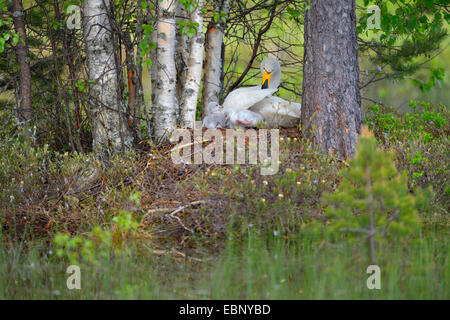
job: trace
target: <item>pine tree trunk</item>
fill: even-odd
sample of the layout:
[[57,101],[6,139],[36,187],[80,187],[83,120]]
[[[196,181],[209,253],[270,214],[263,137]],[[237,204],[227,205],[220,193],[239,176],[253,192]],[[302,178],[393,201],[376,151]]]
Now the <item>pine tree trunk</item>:
[[203,0],[198,0],[198,6],[192,14],[191,19],[194,23],[198,23],[197,32],[189,41],[189,55],[186,78],[186,81],[183,87],[183,90],[181,102],[181,123],[183,127],[194,128],[195,122],[196,110],[201,78],[203,62],[204,36],[203,33],[203,15],[202,11],[203,5]]
[[359,73],[356,22],[355,0],[344,0],[340,1],[328,0],[313,0],[305,14],[305,43],[303,81],[302,112],[301,122],[305,134],[313,139],[314,143],[320,144],[327,153],[332,155],[336,154],[346,158],[354,154],[361,122],[361,101],[359,87]]
[[109,0],[86,0],[83,5],[83,28],[86,50],[88,77],[91,82],[89,88],[89,99],[92,122],[91,126],[93,139],[93,150],[98,155],[107,159],[111,153],[120,153],[131,148],[133,139],[126,123],[126,113],[120,101],[119,90],[118,73],[122,70],[116,67],[113,40],[110,22],[108,15],[110,11],[110,4]]
[[[216,22],[212,19],[207,28],[205,47],[205,55],[204,74],[202,98],[203,110],[203,116],[207,116],[207,106],[209,102],[214,101],[219,102],[219,97],[221,96],[223,88],[222,78],[223,66],[223,53],[222,49],[223,41],[223,35],[225,27],[225,23],[220,19]],[[215,11],[218,12],[223,11],[228,14],[229,8],[229,0],[215,0]]]
[[153,124],[155,136],[159,139],[163,137],[168,138],[170,133],[176,128],[177,121],[176,116],[178,105],[176,94],[176,72],[175,61],[176,39],[176,22],[175,17],[177,1],[169,0],[164,0],[159,3],[157,29],[157,59],[158,64],[156,80],[154,87],[155,91],[155,102],[152,107],[153,111]]
[[22,0],[13,0],[13,19],[15,30],[19,35],[20,39],[15,48],[19,69],[19,79],[20,83],[19,88],[19,100],[17,104],[18,108],[18,112],[17,113],[19,122],[26,122],[31,120],[32,116],[31,93],[31,71],[29,62],[29,53],[28,49],[24,15],[25,15],[23,7]]

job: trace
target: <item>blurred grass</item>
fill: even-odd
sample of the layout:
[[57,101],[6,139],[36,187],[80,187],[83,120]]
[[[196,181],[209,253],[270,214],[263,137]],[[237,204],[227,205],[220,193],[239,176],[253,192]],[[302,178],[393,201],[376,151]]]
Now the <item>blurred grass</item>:
[[20,244],[0,249],[0,299],[199,299],[398,299],[450,299],[447,285],[450,280],[448,230],[427,228],[423,230],[420,238],[412,240],[409,244],[389,243],[379,251],[379,265],[381,269],[381,290],[368,290],[366,286],[368,259],[365,243],[351,243],[344,237],[337,243],[331,243],[314,234],[306,232],[288,240],[273,234],[266,234],[250,227],[246,236],[240,240],[230,238],[223,256],[196,263],[134,252],[122,257],[103,260],[99,266],[81,265],[81,290],[67,290],[66,283],[68,262],[58,258],[51,252],[38,245],[26,250]]

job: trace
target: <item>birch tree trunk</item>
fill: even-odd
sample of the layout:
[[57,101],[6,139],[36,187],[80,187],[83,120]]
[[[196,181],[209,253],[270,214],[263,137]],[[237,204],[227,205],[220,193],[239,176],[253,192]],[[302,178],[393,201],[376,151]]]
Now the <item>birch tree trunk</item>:
[[91,82],[89,88],[89,100],[92,122],[91,127],[93,139],[93,150],[99,156],[108,158],[111,153],[121,153],[131,148],[133,138],[128,128],[126,121],[126,113],[123,109],[124,105],[120,103],[118,75],[121,70],[116,67],[112,31],[108,14],[110,11],[110,4],[109,0],[86,0],[83,5],[83,30],[86,50],[88,77]]
[[169,137],[169,133],[175,129],[177,124],[176,113],[178,108],[178,104],[176,94],[176,72],[175,61],[176,39],[176,22],[175,18],[177,1],[169,0],[164,0],[159,3],[157,29],[157,57],[156,59],[158,64],[156,80],[154,85],[155,93],[155,102],[153,106],[153,124],[155,136],[159,139]]
[[24,17],[25,13],[23,7],[22,0],[13,0],[13,19],[15,30],[19,35],[20,39],[15,48],[17,60],[19,65],[19,79],[20,83],[19,88],[19,100],[17,103],[18,108],[17,113],[19,122],[26,122],[32,119],[31,91],[31,71],[29,62],[29,55],[25,25],[25,19]]
[[311,137],[316,144],[320,144],[328,154],[333,155],[338,153],[340,157],[348,157],[354,154],[361,122],[361,101],[359,87],[359,73],[357,39],[355,5],[355,0],[344,0],[340,1],[328,0],[313,0],[305,14],[305,40],[302,109],[301,122],[306,135]]
[[203,31],[203,14],[202,10],[203,6],[203,0],[197,0],[198,6],[192,14],[191,19],[194,23],[198,23],[196,35],[189,40],[189,52],[188,67],[186,77],[186,81],[183,87],[183,90],[181,104],[181,123],[183,127],[194,128],[197,103],[202,71],[203,61],[204,38]]
[[[222,49],[223,41],[223,35],[225,28],[225,23],[220,19],[216,22],[212,19],[207,28],[205,47],[205,57],[204,74],[202,98],[203,109],[202,110],[203,116],[206,116],[208,111],[207,104],[212,101],[219,102],[219,98],[222,93],[223,87],[222,79],[223,65],[223,53]],[[229,0],[215,0],[215,8],[216,12],[224,11],[227,15],[229,10]]]

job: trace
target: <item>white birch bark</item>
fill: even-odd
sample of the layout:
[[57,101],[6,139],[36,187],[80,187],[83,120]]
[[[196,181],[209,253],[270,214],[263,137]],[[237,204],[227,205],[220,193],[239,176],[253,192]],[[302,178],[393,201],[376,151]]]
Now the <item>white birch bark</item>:
[[[222,48],[225,23],[219,19],[218,23],[212,20],[208,26],[206,37],[205,54],[204,79],[203,84],[202,102],[203,106],[203,116],[208,115],[208,105],[210,101],[219,102],[219,97],[222,91],[222,83],[221,78],[223,66],[222,65]],[[215,11],[223,11],[228,14],[229,8],[229,0],[216,0]]]
[[132,138],[125,120],[125,110],[122,110],[124,105],[120,103],[118,92],[118,72],[120,72],[115,63],[114,48],[111,30],[110,21],[108,17],[109,8],[110,4],[109,0],[86,0],[83,5],[83,29],[85,44],[87,61],[88,77],[90,81],[89,90],[89,100],[92,123],[91,127],[93,139],[93,149],[96,155],[109,157],[110,153],[120,153],[129,149],[132,144]]
[[157,61],[158,65],[155,84],[154,83],[155,94],[155,102],[153,106],[153,124],[155,136],[159,139],[163,137],[168,138],[170,133],[176,128],[177,121],[176,116],[178,105],[176,94],[176,69],[175,62],[176,40],[176,22],[175,18],[176,8],[178,2],[173,0],[164,0],[159,3],[157,29]]
[[192,13],[191,18],[194,23],[198,23],[197,32],[189,41],[189,52],[188,67],[186,77],[186,81],[183,87],[183,91],[181,103],[181,123],[183,127],[194,128],[197,103],[202,71],[203,61],[204,38],[203,31],[203,14],[202,10],[203,6],[203,0],[197,0],[198,5],[194,12]]

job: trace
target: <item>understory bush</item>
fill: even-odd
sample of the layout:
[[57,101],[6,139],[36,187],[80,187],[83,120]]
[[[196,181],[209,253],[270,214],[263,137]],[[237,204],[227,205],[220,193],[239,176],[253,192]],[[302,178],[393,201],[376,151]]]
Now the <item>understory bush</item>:
[[441,104],[436,106],[423,101],[411,101],[409,105],[411,110],[404,114],[400,114],[388,108],[377,105],[372,105],[366,121],[376,138],[385,150],[393,150],[396,155],[396,165],[399,170],[407,170],[409,186],[411,191],[432,187],[432,190],[424,191],[429,197],[434,193],[433,200],[437,205],[433,211],[440,216],[445,216],[447,220],[450,207],[450,183],[449,179],[450,173],[450,155],[449,130],[450,115],[447,106]]

